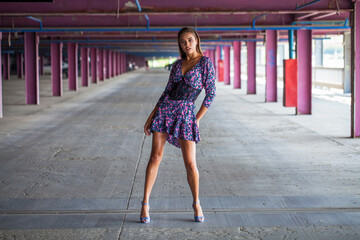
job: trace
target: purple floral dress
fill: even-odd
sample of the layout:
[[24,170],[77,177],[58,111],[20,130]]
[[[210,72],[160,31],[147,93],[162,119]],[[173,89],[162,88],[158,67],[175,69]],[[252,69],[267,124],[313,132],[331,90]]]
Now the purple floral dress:
[[157,104],[158,108],[153,118],[150,130],[164,133],[168,133],[167,141],[171,144],[179,148],[180,148],[178,138],[193,141],[197,143],[200,141],[200,135],[196,120],[195,107],[195,101],[204,87],[205,89],[205,97],[202,104],[208,109],[215,96],[216,89],[215,84],[215,72],[211,59],[203,55],[198,63],[184,75],[182,75],[182,59],[177,60],[173,65],[170,74],[168,83],[164,91]]

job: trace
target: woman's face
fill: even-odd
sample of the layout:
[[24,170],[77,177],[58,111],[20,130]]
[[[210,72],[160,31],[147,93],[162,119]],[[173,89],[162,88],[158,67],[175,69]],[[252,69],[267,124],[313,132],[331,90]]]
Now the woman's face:
[[184,32],[180,37],[180,45],[182,49],[185,53],[186,55],[190,55],[196,52],[197,41],[196,38],[193,33],[188,32]]

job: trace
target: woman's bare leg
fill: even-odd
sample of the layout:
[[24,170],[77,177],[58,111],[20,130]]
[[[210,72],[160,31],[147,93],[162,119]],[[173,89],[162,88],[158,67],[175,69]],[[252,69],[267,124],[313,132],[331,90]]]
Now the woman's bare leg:
[[[143,202],[145,203],[149,203],[149,199],[151,192],[151,191],[156,180],[157,175],[159,166],[161,162],[163,156],[164,146],[166,141],[167,135],[167,133],[153,132],[152,144],[152,148],[151,153],[147,167],[146,172]],[[149,217],[149,209],[148,205],[143,205],[141,210],[141,214],[140,217]]]
[[[185,166],[187,173],[187,180],[189,184],[193,197],[193,202],[199,202],[199,174],[196,163],[196,145],[194,141],[191,141],[179,139],[179,141],[181,148],[183,156]],[[195,216],[203,216],[203,212],[199,203],[192,206],[194,206]]]

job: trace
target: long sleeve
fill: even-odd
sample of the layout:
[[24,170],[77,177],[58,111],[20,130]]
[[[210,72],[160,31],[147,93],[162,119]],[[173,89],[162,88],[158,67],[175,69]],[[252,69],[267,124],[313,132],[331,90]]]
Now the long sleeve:
[[170,91],[173,88],[174,78],[176,71],[178,61],[176,61],[173,65],[171,69],[169,79],[166,87],[164,91],[158,101],[156,105],[159,106],[164,100],[166,96]]
[[205,79],[203,81],[204,86],[205,90],[205,97],[202,104],[208,109],[212,102],[215,97],[216,93],[215,78],[215,70],[210,58],[207,58],[207,60],[205,64],[205,68],[204,75]]

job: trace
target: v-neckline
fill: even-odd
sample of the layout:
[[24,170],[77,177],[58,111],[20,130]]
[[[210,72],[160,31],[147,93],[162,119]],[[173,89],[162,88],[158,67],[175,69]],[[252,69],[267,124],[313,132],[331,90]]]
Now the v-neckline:
[[201,56],[197,63],[189,70],[184,74],[183,73],[182,69],[183,63],[183,59],[181,59],[181,64],[180,68],[181,72],[181,75],[184,76],[189,72],[195,68],[195,66],[197,66],[203,57],[204,56]]

